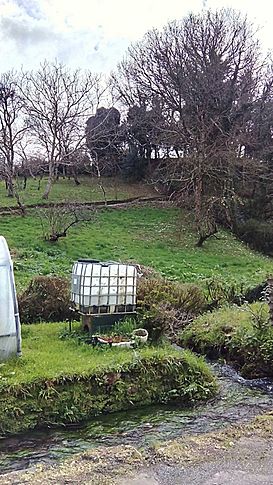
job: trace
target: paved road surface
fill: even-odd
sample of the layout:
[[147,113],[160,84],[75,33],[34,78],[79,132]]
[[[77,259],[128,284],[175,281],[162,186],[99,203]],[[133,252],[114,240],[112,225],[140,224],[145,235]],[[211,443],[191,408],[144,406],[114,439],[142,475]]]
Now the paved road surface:
[[142,471],[133,478],[125,478],[120,481],[120,485],[227,485],[273,485],[273,439],[269,439],[250,437],[252,438],[241,438],[234,448],[225,452],[219,451],[219,456],[215,457],[210,461],[184,467],[161,464]]

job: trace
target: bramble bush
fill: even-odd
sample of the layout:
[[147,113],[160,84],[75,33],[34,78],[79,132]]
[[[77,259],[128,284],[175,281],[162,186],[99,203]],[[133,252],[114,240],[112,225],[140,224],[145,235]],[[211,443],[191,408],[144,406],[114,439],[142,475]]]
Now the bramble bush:
[[172,306],[173,308],[180,309],[186,312],[191,312],[198,315],[205,307],[205,299],[204,294],[201,288],[193,284],[182,284],[161,278],[144,278],[139,281],[137,290],[138,302],[138,306],[142,308],[149,309],[155,305],[164,303]]
[[191,284],[181,284],[169,281],[162,278],[144,278],[139,281],[137,292],[138,298],[138,308],[141,325],[149,331],[149,336],[152,341],[158,341],[165,335],[173,339],[177,332],[186,326],[192,320],[192,316],[200,313],[205,308],[205,300],[203,292],[198,286]]
[[28,287],[18,298],[19,308],[21,320],[24,323],[33,323],[41,321],[47,322],[50,321],[63,321],[70,317],[71,313],[69,309],[70,305],[70,295],[69,284],[66,278],[44,276],[40,276],[31,280],[31,281]]

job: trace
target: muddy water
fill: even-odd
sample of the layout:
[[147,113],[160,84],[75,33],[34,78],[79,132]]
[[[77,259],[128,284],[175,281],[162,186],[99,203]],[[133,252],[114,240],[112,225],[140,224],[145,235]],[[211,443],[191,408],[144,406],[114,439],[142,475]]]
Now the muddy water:
[[102,445],[107,446],[122,444],[130,444],[140,448],[148,446],[158,442],[176,438],[185,434],[202,433],[215,430],[229,424],[243,422],[263,412],[273,409],[273,383],[267,379],[251,380],[246,380],[241,377],[230,367],[213,364],[213,369],[218,377],[220,385],[220,392],[214,400],[191,409],[181,409],[177,407],[165,406],[154,406],[137,410],[103,416],[89,421],[77,427],[66,427],[61,429],[34,431],[27,434],[7,438],[0,440],[0,473],[26,468],[39,463],[52,463],[63,459],[75,453]]

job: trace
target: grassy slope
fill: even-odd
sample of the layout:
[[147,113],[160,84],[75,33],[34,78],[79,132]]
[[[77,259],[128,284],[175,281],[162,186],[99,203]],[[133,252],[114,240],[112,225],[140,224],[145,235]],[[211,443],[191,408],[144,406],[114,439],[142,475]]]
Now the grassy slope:
[[[255,316],[261,316],[265,321],[268,316],[268,306],[262,303],[257,302],[253,304],[239,307],[235,305],[231,306],[224,306],[218,310],[206,313],[200,316],[184,330],[182,331],[181,336],[182,343],[187,345],[190,341],[199,351],[206,353],[207,350],[216,349],[229,345],[234,337],[240,335],[244,337],[254,333],[253,319],[255,323]],[[233,344],[236,343],[234,339]]]
[[183,331],[181,332],[180,339],[181,345],[191,348],[196,351],[214,358],[221,356],[237,365],[240,369],[243,375],[250,378],[262,377],[267,376],[272,378],[273,374],[273,330],[272,326],[268,320],[268,305],[264,303],[257,303],[240,307],[234,306],[221,308],[211,313],[210,312],[200,316]]
[[[79,186],[76,186],[73,180],[64,179],[60,178],[53,186],[49,199],[50,202],[63,202],[68,201],[87,202],[104,200],[104,196],[102,190],[99,186],[98,179],[85,176],[81,176],[79,179],[81,183]],[[109,200],[122,199],[141,196],[146,197],[158,195],[150,186],[143,184],[136,183],[128,185],[127,183],[121,180],[113,178],[101,178],[100,181],[104,188],[106,193],[106,198]],[[46,183],[46,177],[42,181],[40,190],[38,190],[38,180],[28,179],[26,191],[22,189],[22,180],[19,179],[17,183],[21,200],[25,204],[38,204],[46,202],[42,198],[43,193]],[[16,200],[7,197],[4,182],[0,181],[0,207],[7,206],[16,206]]]
[[251,251],[227,232],[222,231],[217,239],[208,240],[203,248],[195,248],[196,238],[190,220],[185,217],[182,221],[177,209],[141,207],[124,210],[106,210],[99,213],[96,222],[89,222],[71,229],[69,236],[55,244],[43,242],[40,220],[35,212],[25,218],[14,216],[0,218],[0,233],[6,237],[13,254],[15,265],[15,276],[19,291],[26,285],[31,277],[40,274],[52,274],[69,276],[73,262],[79,258],[94,258],[104,260],[131,260],[154,267],[167,277],[189,282],[201,282],[204,278],[219,276],[223,281],[231,284],[235,281],[253,285],[263,280],[268,274],[273,272],[273,260]]

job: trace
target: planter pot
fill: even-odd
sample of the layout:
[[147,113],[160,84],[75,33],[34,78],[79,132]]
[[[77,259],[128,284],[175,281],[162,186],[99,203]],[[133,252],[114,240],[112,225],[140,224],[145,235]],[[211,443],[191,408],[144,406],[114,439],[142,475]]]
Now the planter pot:
[[140,328],[135,330],[134,330],[132,334],[133,339],[137,342],[146,343],[148,339],[148,331],[145,329]]

